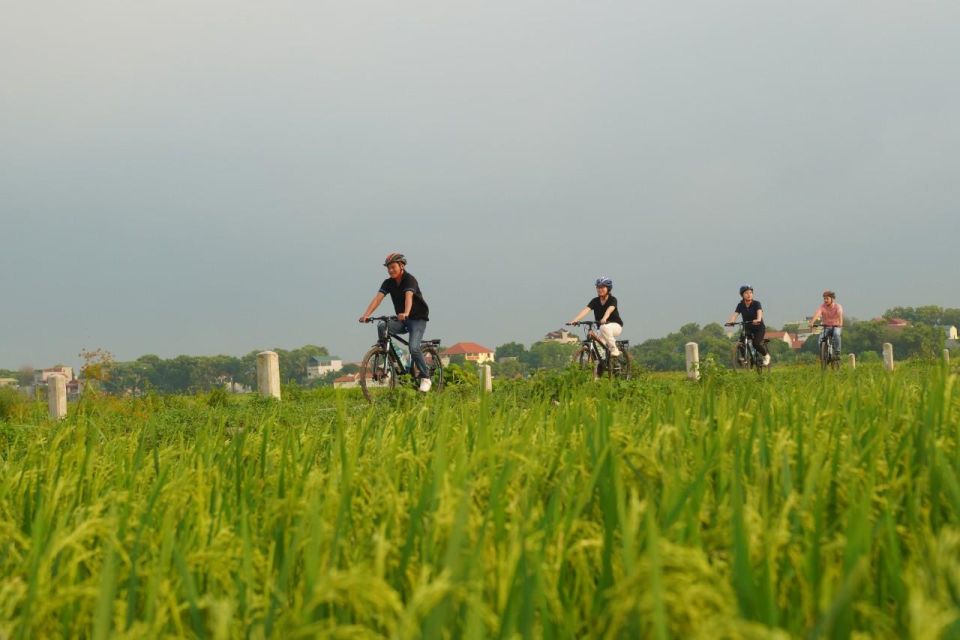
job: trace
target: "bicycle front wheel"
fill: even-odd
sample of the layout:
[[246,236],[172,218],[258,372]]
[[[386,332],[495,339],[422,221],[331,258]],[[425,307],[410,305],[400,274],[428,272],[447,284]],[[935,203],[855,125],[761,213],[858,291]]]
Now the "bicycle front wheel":
[[632,358],[627,350],[621,349],[620,355],[612,361],[613,369],[613,374],[617,377],[621,379],[627,380],[631,378],[632,370]]
[[577,365],[580,368],[589,371],[595,375],[597,374],[597,365],[595,353],[588,345],[583,345],[573,354],[573,363]]
[[826,341],[820,341],[820,348],[819,357],[821,366],[821,370],[825,370],[830,363],[831,365],[831,355]]
[[395,388],[397,381],[397,377],[389,358],[387,350],[379,345],[371,348],[365,355],[362,361],[359,373],[359,384],[367,401],[372,404],[376,398]]

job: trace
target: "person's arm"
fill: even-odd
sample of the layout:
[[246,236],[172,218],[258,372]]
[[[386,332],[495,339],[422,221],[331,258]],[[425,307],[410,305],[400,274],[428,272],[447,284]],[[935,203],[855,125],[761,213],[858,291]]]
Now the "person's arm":
[[607,322],[609,317],[616,309],[616,307],[611,305],[607,309],[602,318],[600,319],[599,324],[603,325]]
[[733,324],[736,320],[739,314],[739,312],[735,311],[729,318],[726,324]]
[[821,317],[822,313],[822,308],[818,307],[814,315],[808,323],[811,329]]
[[591,309],[588,307],[584,307],[570,322],[570,324],[574,323],[579,321],[590,312]]
[[371,301],[367,308],[363,314],[359,319],[359,322],[363,323],[367,322],[368,318],[379,305],[385,297],[385,293],[378,291]]
[[404,293],[404,311],[397,315],[398,320],[402,321],[406,320],[410,313],[411,313],[414,293],[410,289]]
[[843,327],[844,325],[844,317],[843,308],[841,307],[840,306],[838,320],[838,325],[836,326]]
[[763,310],[761,307],[757,312],[757,318],[752,321],[752,324],[757,325],[761,324],[763,321]]

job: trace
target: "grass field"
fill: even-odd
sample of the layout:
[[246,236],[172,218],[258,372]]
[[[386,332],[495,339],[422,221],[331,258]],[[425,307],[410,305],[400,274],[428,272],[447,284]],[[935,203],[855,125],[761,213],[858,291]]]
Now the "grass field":
[[282,403],[216,396],[85,399],[59,425],[46,420],[39,405],[0,425],[0,638],[105,637],[297,638],[330,637],[760,638],[797,637],[960,638],[960,394],[953,374],[940,365],[902,365],[894,375],[871,367],[825,375],[813,368],[776,369],[768,378],[709,369],[700,384],[663,374],[618,384],[580,380],[574,372],[500,385],[483,399],[470,387],[423,398],[403,393],[370,409],[354,392],[289,392]]

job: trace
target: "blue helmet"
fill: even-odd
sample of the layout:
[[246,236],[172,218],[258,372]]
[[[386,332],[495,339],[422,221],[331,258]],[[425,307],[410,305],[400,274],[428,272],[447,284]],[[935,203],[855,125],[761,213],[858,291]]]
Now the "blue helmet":
[[600,276],[602,277],[597,278],[595,282],[595,287],[605,286],[608,290],[612,290],[613,283],[612,279],[605,276]]
[[753,287],[751,285],[745,284],[746,285],[742,285],[739,289],[739,293],[741,296],[747,291],[753,291]]

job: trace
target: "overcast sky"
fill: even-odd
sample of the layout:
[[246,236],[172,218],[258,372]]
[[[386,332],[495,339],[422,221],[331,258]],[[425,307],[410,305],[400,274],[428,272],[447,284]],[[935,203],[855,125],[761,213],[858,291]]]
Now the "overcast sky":
[[824,287],[835,288],[849,315],[868,319],[895,305],[960,306],[957,251],[960,241],[960,2],[786,2],[340,1],[171,0],[163,2],[4,2],[0,45],[0,368],[75,362],[80,348],[107,348],[123,361],[144,354],[242,354],[255,349],[321,344],[348,360],[359,359],[375,332],[355,322],[386,275],[380,262],[389,251],[404,251],[432,310],[428,336],[496,345],[513,340],[530,343],[569,319],[594,295],[593,278],[610,275],[631,341],[660,336],[687,322],[723,321],[733,309],[739,284],[751,283],[774,326],[812,312]]

